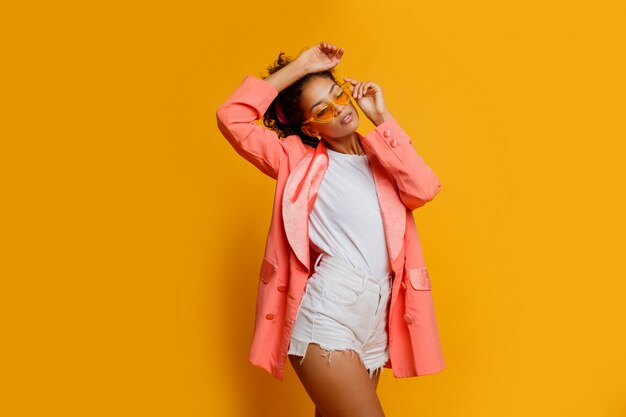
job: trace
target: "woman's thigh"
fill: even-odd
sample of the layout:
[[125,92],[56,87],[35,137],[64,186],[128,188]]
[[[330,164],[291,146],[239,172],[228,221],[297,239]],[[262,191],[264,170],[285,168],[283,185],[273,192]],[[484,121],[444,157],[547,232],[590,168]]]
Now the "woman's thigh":
[[384,413],[376,392],[376,386],[378,379],[378,373],[371,378],[369,374],[359,357],[357,353],[349,350],[332,352],[332,363],[328,362],[323,349],[315,343],[309,343],[306,354],[307,360],[300,363],[300,356],[289,355],[290,361],[297,375],[311,399],[323,417],[384,417]]

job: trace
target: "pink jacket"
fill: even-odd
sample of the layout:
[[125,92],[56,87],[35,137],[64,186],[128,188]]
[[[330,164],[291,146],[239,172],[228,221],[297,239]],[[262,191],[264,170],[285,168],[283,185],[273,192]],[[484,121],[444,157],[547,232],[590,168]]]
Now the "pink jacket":
[[[283,380],[292,326],[308,277],[314,272],[312,267],[317,255],[309,245],[308,218],[316,199],[318,190],[328,164],[328,156],[323,141],[315,148],[304,145],[296,134],[280,140],[275,132],[257,124],[278,94],[273,84],[249,74],[216,112],[218,128],[237,152],[267,175],[277,180],[272,217],[259,275],[255,323],[248,360],[254,365],[266,370],[279,380]],[[431,283],[411,211],[432,200],[442,188],[438,177],[416,152],[409,137],[393,117],[382,123],[365,137],[357,132],[372,167],[379,200],[393,279],[388,325],[390,359],[384,368],[391,368],[395,377],[410,377],[436,373],[445,368],[433,303]]]

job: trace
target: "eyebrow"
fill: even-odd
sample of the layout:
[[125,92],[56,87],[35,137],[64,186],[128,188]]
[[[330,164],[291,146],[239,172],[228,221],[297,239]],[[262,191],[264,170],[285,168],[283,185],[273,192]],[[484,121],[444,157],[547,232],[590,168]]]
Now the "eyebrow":
[[[318,105],[322,103],[322,101],[319,101],[316,103],[312,106],[311,106],[310,110],[312,111],[314,107],[315,108]],[[331,93],[337,84],[336,83],[332,83],[334,84],[332,85],[330,90],[329,93]]]

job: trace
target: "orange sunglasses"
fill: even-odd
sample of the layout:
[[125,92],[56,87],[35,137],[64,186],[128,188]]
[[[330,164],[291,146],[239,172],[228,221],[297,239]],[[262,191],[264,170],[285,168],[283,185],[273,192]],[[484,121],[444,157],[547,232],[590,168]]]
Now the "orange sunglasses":
[[347,104],[350,100],[351,96],[351,88],[352,86],[350,82],[346,82],[340,85],[341,89],[340,93],[328,104],[323,107],[319,110],[310,118],[301,124],[304,125],[312,122],[325,123],[331,122],[336,114],[335,104],[343,105]]

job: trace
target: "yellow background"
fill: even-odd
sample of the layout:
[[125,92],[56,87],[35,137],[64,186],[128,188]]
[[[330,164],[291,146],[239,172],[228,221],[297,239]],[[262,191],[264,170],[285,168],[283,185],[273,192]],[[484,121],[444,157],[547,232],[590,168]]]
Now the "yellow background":
[[[624,92],[624,2],[443,2],[387,1],[312,3],[244,1],[215,4],[204,2],[52,2],[2,6],[2,182],[1,321],[2,337],[0,415],[11,416],[313,416],[313,406],[289,364],[283,384],[246,361],[252,334],[258,274],[271,213],[274,182],[238,155],[216,129],[215,110],[249,73],[261,77],[281,50],[292,57],[322,40],[346,48],[336,74],[381,84],[390,111],[411,136],[416,150],[437,173],[444,187],[434,201],[414,212],[432,282],[446,369],[437,375],[396,380],[389,369],[382,374],[378,393],[388,416],[626,416],[624,225]],[[373,127],[361,113],[360,133],[367,134]]]

